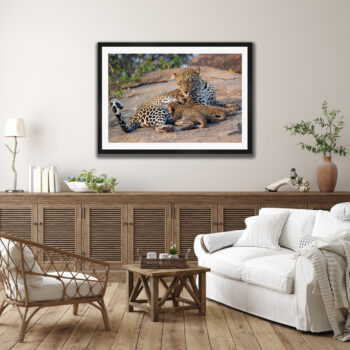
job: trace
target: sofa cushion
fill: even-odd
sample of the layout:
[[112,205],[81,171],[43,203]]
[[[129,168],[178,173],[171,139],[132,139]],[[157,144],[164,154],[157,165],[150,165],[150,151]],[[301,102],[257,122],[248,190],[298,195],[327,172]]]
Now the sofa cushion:
[[240,247],[259,247],[273,249],[279,249],[278,241],[284,225],[288,217],[288,212],[283,213],[268,215],[249,217],[245,221],[247,227],[244,231],[242,235],[233,246]]
[[316,218],[312,233],[312,236],[317,236],[321,238],[325,237],[329,235],[333,235],[340,231],[350,230],[350,221],[346,221],[340,220],[332,215],[329,211],[317,210]]
[[292,254],[294,253],[290,250],[282,248],[278,251],[265,248],[251,247],[230,247],[215,252],[211,254],[206,254],[200,259],[199,264],[206,267],[210,268],[212,273],[218,274],[228,278],[239,280],[241,279],[241,273],[242,267],[244,262],[266,256],[280,255],[287,254]]
[[259,210],[259,215],[269,215],[284,212],[288,212],[289,216],[282,230],[279,241],[279,245],[283,247],[297,251],[299,247],[299,243],[302,236],[311,235],[313,228],[317,210],[298,209],[276,208],[263,208]]
[[[100,282],[95,278],[89,275],[73,272],[49,272],[47,273],[53,276],[60,276],[67,277],[60,280],[54,277],[43,277],[41,287],[28,286],[28,294],[29,302],[49,301],[56,300],[80,298],[98,296],[101,294],[103,288]],[[18,289],[22,299],[25,297],[25,293],[23,283],[17,283]],[[75,281],[71,279],[73,273],[77,279]],[[66,293],[64,294],[63,283],[66,288]],[[12,288],[14,292],[17,293],[16,289]],[[16,294],[15,298],[20,301]],[[88,278],[90,282],[86,281]],[[13,284],[12,280],[11,284]]]
[[289,253],[284,252],[280,254],[269,255],[248,260],[243,263],[241,270],[241,279],[246,282],[288,294],[292,294],[294,290],[295,268],[296,261],[293,252],[289,251]]

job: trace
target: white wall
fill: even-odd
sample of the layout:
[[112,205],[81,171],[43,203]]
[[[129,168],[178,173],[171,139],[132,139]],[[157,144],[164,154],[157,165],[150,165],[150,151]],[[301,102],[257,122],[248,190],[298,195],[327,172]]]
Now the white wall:
[[[297,0],[293,1],[267,0],[166,1],[162,0],[133,1],[103,0],[0,0],[0,142],[10,141],[2,137],[6,117],[24,117],[27,127],[28,137],[20,141],[21,152],[18,157],[19,187],[28,189],[28,164],[57,165],[62,177],[78,174],[81,169],[94,168],[117,177],[120,184],[119,190],[202,191],[263,190],[264,186],[279,178],[287,175],[291,167],[296,167],[299,173],[311,180],[313,190],[317,190],[315,174],[320,157],[299,150],[296,139],[288,136],[282,127],[286,122],[312,118],[319,115],[322,100],[328,99],[330,106],[342,109],[347,126],[340,141],[350,149],[350,44],[350,2],[346,0]],[[101,41],[254,41],[254,156],[248,156],[163,156],[97,156],[96,135],[97,105],[97,55],[96,44]],[[10,154],[2,145],[0,151],[0,190],[11,187]],[[350,190],[350,158],[334,157],[339,169],[338,190]]]

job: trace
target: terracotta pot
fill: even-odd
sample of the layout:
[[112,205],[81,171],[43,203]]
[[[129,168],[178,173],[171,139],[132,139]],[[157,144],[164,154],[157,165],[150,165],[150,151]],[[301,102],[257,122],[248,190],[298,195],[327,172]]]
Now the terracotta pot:
[[321,192],[334,192],[335,186],[336,188],[337,176],[337,166],[331,161],[332,157],[330,156],[323,156],[323,162],[318,166],[317,171],[317,180],[319,188]]

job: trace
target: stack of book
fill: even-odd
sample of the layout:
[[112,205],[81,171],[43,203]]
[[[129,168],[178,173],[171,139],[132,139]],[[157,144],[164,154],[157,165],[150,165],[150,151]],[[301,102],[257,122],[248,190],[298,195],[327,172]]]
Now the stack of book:
[[57,170],[55,166],[51,166],[50,168],[46,168],[37,166],[29,166],[29,192],[40,192],[44,193],[55,192],[60,192],[60,187]]

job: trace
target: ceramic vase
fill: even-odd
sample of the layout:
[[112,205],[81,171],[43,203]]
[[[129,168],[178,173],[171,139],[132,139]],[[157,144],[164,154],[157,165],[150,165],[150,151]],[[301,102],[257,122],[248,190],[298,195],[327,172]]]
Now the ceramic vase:
[[337,167],[332,161],[332,157],[330,156],[323,156],[323,162],[318,166],[317,171],[317,180],[320,192],[334,192],[335,186],[336,188],[337,176]]

